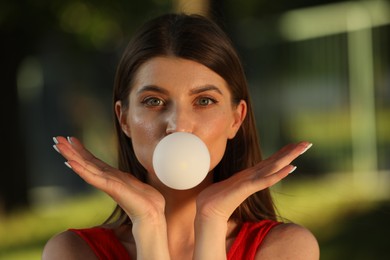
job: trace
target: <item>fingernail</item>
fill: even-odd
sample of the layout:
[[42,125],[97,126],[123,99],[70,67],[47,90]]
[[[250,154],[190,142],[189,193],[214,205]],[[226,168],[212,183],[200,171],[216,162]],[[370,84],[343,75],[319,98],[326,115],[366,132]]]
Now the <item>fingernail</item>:
[[57,146],[55,145],[53,145],[53,147],[59,154],[60,152]]
[[295,171],[297,168],[295,165],[293,168],[289,173],[289,174]]
[[56,137],[53,137],[53,140],[55,144],[58,144],[59,143]]
[[305,153],[308,149],[310,149],[313,145],[311,142],[305,149],[305,150],[301,152],[301,154]]
[[67,162],[64,162],[64,163],[68,168],[72,169],[71,165]]
[[68,136],[67,139],[70,144],[74,144],[73,143],[71,139],[71,137]]

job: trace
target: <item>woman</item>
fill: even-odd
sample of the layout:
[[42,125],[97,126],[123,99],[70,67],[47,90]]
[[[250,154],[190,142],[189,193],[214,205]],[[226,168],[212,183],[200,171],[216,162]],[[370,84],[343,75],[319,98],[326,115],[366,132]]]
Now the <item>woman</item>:
[[[319,259],[319,250],[316,240],[308,230],[295,224],[278,222],[268,187],[281,180],[296,168],[290,163],[312,145],[307,142],[288,145],[266,160],[262,160],[245,76],[239,59],[229,39],[218,26],[206,18],[194,15],[172,14],[159,17],[145,24],[134,37],[125,51],[118,67],[114,89],[114,105],[119,151],[119,169],[114,168],[97,159],[75,138],[56,137],[55,147],[67,160],[66,164],[87,182],[110,195],[119,204],[111,217],[102,226],[89,229],[65,231],[49,240],[43,252],[43,259],[116,259]],[[199,137],[207,146],[211,156],[210,171],[205,180],[195,188],[179,191],[167,187],[156,177],[152,164],[152,154],[158,142],[165,136],[177,132],[189,132]]]

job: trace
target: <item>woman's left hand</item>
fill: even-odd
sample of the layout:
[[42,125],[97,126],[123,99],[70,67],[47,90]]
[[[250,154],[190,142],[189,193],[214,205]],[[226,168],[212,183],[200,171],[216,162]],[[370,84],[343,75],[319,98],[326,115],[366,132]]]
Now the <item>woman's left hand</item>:
[[291,165],[291,162],[311,147],[311,143],[305,142],[287,145],[267,159],[260,162],[254,166],[237,173],[226,180],[213,184],[201,192],[197,198],[197,220],[211,220],[211,219],[227,221],[238,206],[247,198],[256,192],[269,187],[280,181],[290,173],[295,170],[295,166]]
[[193,259],[226,259],[226,237],[228,230],[228,220],[236,208],[248,197],[258,191],[262,190],[271,186],[278,182],[290,173],[295,170],[295,166],[290,163],[312,146],[307,142],[300,143],[287,145],[269,158],[260,162],[254,166],[237,173],[229,178],[221,182],[215,183],[208,187],[199,194],[196,201],[197,209],[195,220],[195,242],[194,255]]

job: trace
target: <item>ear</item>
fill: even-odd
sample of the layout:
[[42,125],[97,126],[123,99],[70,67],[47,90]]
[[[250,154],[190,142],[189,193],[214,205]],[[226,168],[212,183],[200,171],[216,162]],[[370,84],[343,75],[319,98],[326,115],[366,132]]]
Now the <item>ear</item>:
[[242,123],[244,120],[246,116],[247,112],[247,105],[245,101],[244,100],[240,100],[239,104],[233,109],[233,122],[231,126],[230,132],[228,137],[229,139],[233,139],[240,128]]
[[129,127],[127,123],[127,111],[122,105],[121,101],[117,101],[115,104],[115,111],[117,119],[120,125],[123,132],[130,138],[131,138],[131,132]]

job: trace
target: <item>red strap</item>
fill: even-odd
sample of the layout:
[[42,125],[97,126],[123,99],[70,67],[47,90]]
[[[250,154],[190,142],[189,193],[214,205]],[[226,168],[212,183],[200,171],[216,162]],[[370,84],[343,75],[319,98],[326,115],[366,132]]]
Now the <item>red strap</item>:
[[98,227],[87,229],[68,229],[73,232],[74,232],[78,235],[84,240],[85,240],[94,252],[99,259],[117,259],[130,260],[130,257],[128,253],[125,248],[115,235],[113,231],[109,229]]
[[268,220],[264,220],[254,223],[248,222],[244,223],[239,233],[229,251],[227,257],[228,260],[239,260],[243,259],[250,260],[254,259],[257,252],[258,248],[270,230],[275,226],[282,223],[276,221]]
[[[243,259],[250,260],[254,259],[258,248],[268,233],[272,228],[281,223],[270,220],[264,220],[256,223],[249,223],[251,222],[244,223],[240,231],[228,253],[227,258],[229,260],[241,260]],[[131,260],[125,248],[117,238],[112,230],[99,227],[88,229],[68,229],[71,231],[79,235],[82,239],[86,241],[99,259],[116,259]]]

